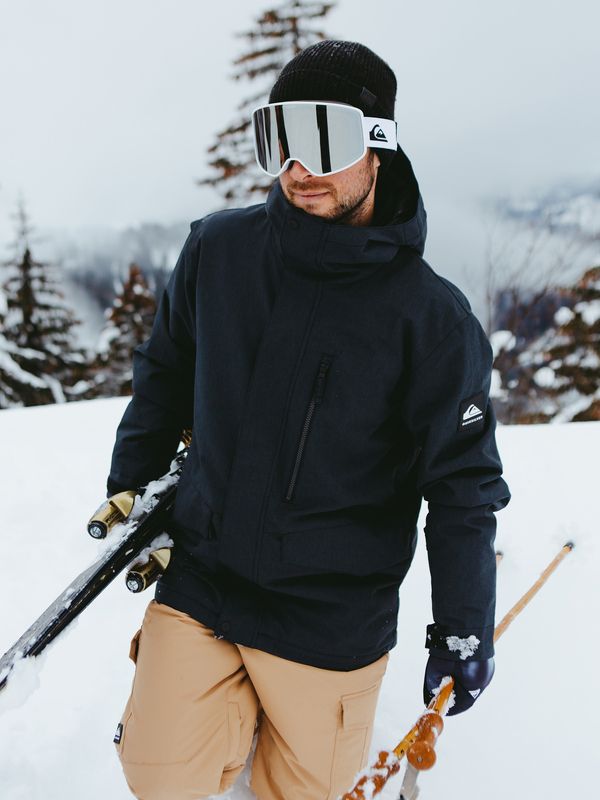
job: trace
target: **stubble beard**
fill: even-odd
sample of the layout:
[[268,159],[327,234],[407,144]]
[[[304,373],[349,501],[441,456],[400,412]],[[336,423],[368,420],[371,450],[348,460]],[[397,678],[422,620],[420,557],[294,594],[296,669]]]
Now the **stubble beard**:
[[319,203],[311,203],[297,204],[293,202],[292,196],[288,195],[288,199],[294,206],[314,215],[333,223],[344,224],[352,224],[363,216],[364,204],[371,191],[377,176],[377,171],[371,172],[372,158],[359,175],[359,179],[352,185],[357,187],[352,194],[347,194],[340,198],[336,190],[331,187],[326,187],[330,193],[333,204],[329,209],[320,213],[315,213]]
[[374,183],[376,175],[367,176],[367,182],[358,190],[354,194],[346,196],[340,199],[334,196],[335,202],[334,206],[321,216],[331,222],[341,224],[351,224],[362,217],[364,208],[365,202],[370,193]]

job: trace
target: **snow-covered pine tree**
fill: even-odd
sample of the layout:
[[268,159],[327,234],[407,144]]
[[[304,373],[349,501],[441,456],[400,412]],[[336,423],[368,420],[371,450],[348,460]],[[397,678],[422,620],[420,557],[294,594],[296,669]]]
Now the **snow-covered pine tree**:
[[41,391],[47,391],[46,385],[37,377],[19,367],[10,354],[11,346],[3,334],[4,319],[6,315],[7,307],[5,294],[0,287],[0,409],[19,407],[25,405],[20,398],[24,391],[24,387],[31,386]]
[[26,406],[65,401],[72,398],[72,386],[85,375],[86,355],[75,343],[74,328],[79,322],[60,289],[60,276],[58,266],[33,259],[28,239],[30,229],[24,209],[21,204],[17,217],[19,222],[14,257],[3,264],[2,280],[3,310],[0,332],[1,371],[0,376],[0,407]]
[[[512,421],[526,423],[600,420],[600,265],[586,271],[573,287],[564,292],[568,302],[556,311],[552,325],[518,356],[516,370],[507,382],[508,394],[519,407],[519,412]],[[502,364],[501,355],[496,362],[497,368]]]
[[255,107],[267,102],[270,89],[280,71],[288,61],[308,46],[327,37],[323,31],[318,29],[320,22],[336,4],[335,2],[316,2],[309,0],[286,0],[277,6],[263,12],[256,20],[256,27],[236,35],[247,40],[247,50],[234,61],[233,79],[237,81],[243,79],[257,82],[257,91],[237,107],[237,115],[228,127],[217,134],[217,140],[208,150],[212,174],[196,181],[198,185],[209,185],[215,187],[225,202],[225,207],[241,206],[262,201],[274,181],[258,169],[255,161],[250,114]]
[[105,312],[106,324],[100,335],[97,347],[97,357],[93,369],[93,390],[85,396],[123,396],[130,395],[132,391],[132,360],[134,348],[146,340],[150,334],[157,307],[155,293],[150,287],[140,267],[134,263],[130,263],[128,276],[124,283],[118,286],[112,307]]

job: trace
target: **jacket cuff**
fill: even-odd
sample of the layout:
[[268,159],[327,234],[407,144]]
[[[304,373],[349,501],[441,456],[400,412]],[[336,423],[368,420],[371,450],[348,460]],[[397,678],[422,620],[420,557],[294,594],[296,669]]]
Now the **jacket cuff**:
[[494,627],[490,626],[482,628],[458,629],[451,630],[436,623],[427,625],[425,647],[429,650],[431,655],[442,658],[459,661],[474,660],[483,660],[493,657],[494,653],[493,637]]
[[107,499],[123,491],[128,491],[134,489],[138,492],[138,487],[134,485],[125,486],[109,477],[106,484],[106,497]]

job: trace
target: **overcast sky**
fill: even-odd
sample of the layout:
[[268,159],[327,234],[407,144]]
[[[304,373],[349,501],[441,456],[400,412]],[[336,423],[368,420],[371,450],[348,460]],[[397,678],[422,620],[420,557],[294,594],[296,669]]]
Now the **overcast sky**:
[[[248,86],[231,81],[232,61],[244,45],[234,34],[249,27],[257,14],[269,6],[269,0],[50,0],[0,0],[0,250],[13,237],[12,215],[20,192],[39,231],[69,230],[92,225],[124,226],[144,221],[169,222],[195,219],[220,204],[218,196],[193,184],[205,172],[206,150],[218,130],[232,119],[235,104],[248,95]],[[438,271],[451,275],[477,258],[482,226],[477,205],[494,195],[535,195],[565,182],[586,182],[600,177],[599,33],[600,5],[596,0],[410,0],[341,0],[323,24],[331,37],[362,41],[389,62],[398,77],[397,112],[399,140],[413,163],[429,216],[429,237],[425,256]]]

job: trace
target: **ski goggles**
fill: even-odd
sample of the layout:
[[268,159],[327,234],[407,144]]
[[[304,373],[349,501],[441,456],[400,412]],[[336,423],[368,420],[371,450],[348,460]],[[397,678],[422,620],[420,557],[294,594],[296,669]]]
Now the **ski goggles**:
[[284,171],[292,160],[297,160],[313,175],[322,176],[336,173],[353,165],[363,158],[369,146],[397,151],[397,123],[393,120],[376,117],[366,117],[361,110],[353,106],[330,102],[300,101],[290,101],[263,105],[253,110],[252,115],[255,154],[258,165],[268,176],[277,177]]

